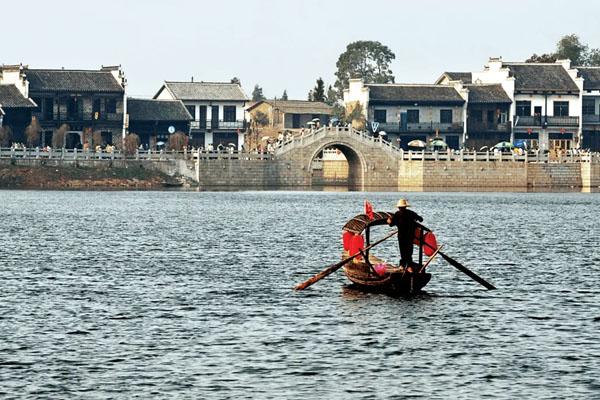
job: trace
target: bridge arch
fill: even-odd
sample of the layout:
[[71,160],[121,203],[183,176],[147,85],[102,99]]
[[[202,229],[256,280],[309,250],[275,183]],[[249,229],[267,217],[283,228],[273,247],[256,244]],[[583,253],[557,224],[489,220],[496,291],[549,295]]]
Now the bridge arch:
[[[318,186],[319,176],[324,176],[322,167],[320,171],[317,163],[318,155],[326,148],[335,147],[343,153],[348,163],[348,178],[347,185],[350,190],[358,190],[363,191],[372,188],[379,188],[395,186],[398,181],[402,151],[388,142],[372,136],[365,132],[358,131],[350,127],[324,127],[296,136],[278,146],[275,152],[275,158],[284,164],[283,180],[294,182],[301,186]],[[322,184],[328,185],[328,179],[321,179]],[[336,183],[342,183],[333,178]]]
[[[349,190],[365,190],[365,173],[367,172],[368,166],[365,156],[354,146],[344,141],[336,140],[331,140],[322,144],[313,151],[309,159],[307,167],[308,171],[313,171],[314,162],[318,155],[328,148],[334,148],[339,149],[346,159],[348,166],[348,170],[347,185]],[[311,186],[315,185],[314,182],[311,178]]]

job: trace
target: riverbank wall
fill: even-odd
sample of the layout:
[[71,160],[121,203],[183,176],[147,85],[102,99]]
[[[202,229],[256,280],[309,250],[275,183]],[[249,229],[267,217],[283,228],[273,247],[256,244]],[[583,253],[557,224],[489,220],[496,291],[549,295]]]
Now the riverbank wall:
[[154,190],[165,188],[165,182],[177,182],[174,177],[178,175],[178,167],[173,162],[135,162],[119,160],[78,160],[44,159],[0,159],[0,189],[31,189],[64,190]]
[[[157,189],[163,187],[165,180],[182,177],[190,181],[197,181],[199,190],[306,190],[319,189],[319,171],[310,170],[309,166],[289,159],[258,159],[225,158],[206,160],[175,159],[165,160],[53,160],[25,159],[0,160],[0,188],[98,188],[127,189],[134,188]],[[363,189],[367,191],[461,191],[484,190],[488,191],[569,190],[598,191],[600,187],[600,162],[546,163],[491,161],[461,161],[399,160],[396,168],[384,171],[363,170],[363,174],[378,172],[384,177],[378,181],[377,186],[365,185]]]

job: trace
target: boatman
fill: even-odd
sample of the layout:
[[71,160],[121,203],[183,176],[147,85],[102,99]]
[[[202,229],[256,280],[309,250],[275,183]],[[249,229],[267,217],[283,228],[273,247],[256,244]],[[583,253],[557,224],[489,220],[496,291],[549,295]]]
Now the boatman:
[[407,272],[413,272],[413,267],[414,263],[412,259],[413,249],[413,242],[415,234],[416,222],[422,222],[423,218],[414,212],[407,209],[410,205],[406,199],[400,199],[397,204],[398,210],[392,217],[387,219],[388,226],[396,226],[398,230],[398,240],[401,257],[400,264],[405,268]]

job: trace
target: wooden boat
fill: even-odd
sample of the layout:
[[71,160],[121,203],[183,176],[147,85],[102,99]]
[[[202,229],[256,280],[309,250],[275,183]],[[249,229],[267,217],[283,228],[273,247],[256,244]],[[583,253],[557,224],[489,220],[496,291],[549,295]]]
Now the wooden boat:
[[[392,295],[408,295],[421,291],[431,279],[431,274],[424,272],[409,273],[401,267],[385,262],[372,254],[370,250],[366,250],[363,257],[358,257],[344,265],[343,270],[348,279],[359,289],[364,291],[385,293]],[[365,235],[366,241],[363,246],[367,249],[370,244],[371,228],[378,225],[387,225],[387,218],[394,214],[386,212],[374,212],[372,220],[365,214],[360,214],[353,218],[344,225],[343,231],[356,235]],[[423,247],[419,246],[419,262],[412,268],[419,271],[423,265]],[[343,258],[349,257],[350,253],[344,249]]]

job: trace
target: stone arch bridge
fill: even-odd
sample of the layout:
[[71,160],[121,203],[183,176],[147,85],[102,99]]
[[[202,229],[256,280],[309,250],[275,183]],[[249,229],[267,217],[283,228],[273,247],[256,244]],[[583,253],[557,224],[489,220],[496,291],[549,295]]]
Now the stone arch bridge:
[[340,150],[346,158],[348,163],[348,187],[353,190],[365,190],[369,188],[384,187],[397,187],[401,154],[401,150],[387,142],[349,127],[323,127],[300,137],[296,137],[278,147],[275,152],[276,159],[287,164],[290,171],[290,178],[305,186],[312,186],[315,166],[315,159],[325,148],[334,147]]

